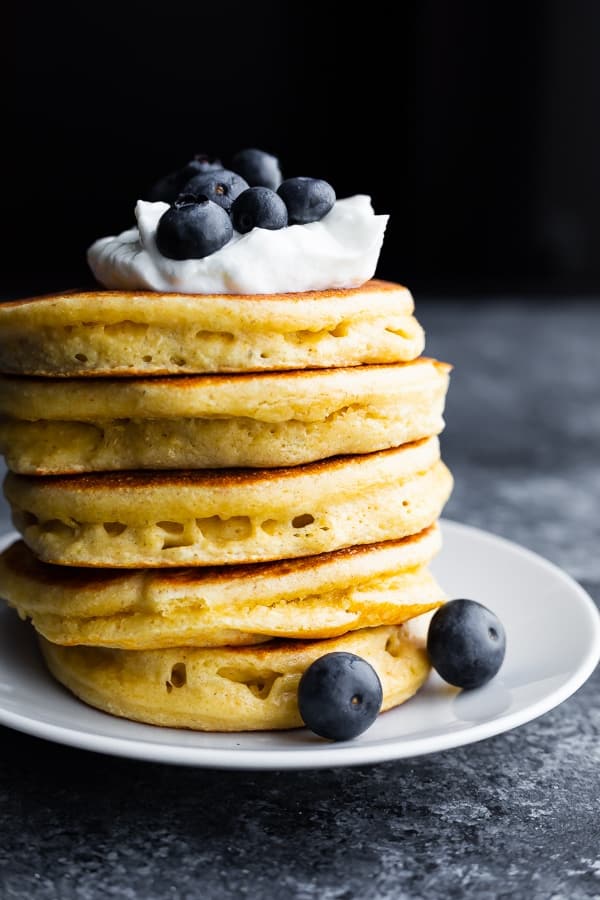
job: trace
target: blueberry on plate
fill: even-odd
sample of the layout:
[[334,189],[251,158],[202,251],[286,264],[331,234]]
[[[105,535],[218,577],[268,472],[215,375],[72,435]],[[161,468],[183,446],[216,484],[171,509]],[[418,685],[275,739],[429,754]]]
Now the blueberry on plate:
[[232,169],[243,177],[251,187],[261,186],[269,188],[275,192],[283,180],[278,159],[274,156],[259,149],[249,148],[238,152],[233,158],[231,164]]
[[184,186],[183,192],[205,196],[210,200],[229,212],[234,201],[242,192],[248,189],[248,183],[238,174],[222,168],[194,175]]
[[189,180],[196,175],[210,171],[223,169],[220,161],[203,154],[198,154],[183,167],[157,180],[148,192],[148,199],[155,202],[159,201],[173,203]]
[[178,260],[203,258],[222,248],[232,238],[233,230],[230,218],[226,211],[205,197],[192,195],[183,195],[161,217],[157,225],[156,241],[159,252],[165,257]]
[[501,667],[505,655],[506,637],[503,625],[493,612],[478,602],[467,599],[453,599],[438,609],[430,622],[427,641],[427,648],[432,666],[444,680],[457,687],[470,689],[482,686],[495,676]]
[[246,233],[257,227],[272,230],[276,230],[286,227],[288,219],[287,209],[282,199],[273,191],[265,187],[251,187],[240,194],[233,203],[231,210],[231,215],[234,229],[240,233]]
[[334,206],[336,198],[335,192],[331,185],[325,181],[306,177],[297,177],[285,180],[278,189],[278,193],[287,207],[289,224],[305,224],[322,219]]
[[380,711],[383,698],[381,682],[374,668],[362,657],[346,652],[332,652],[319,658],[306,669],[300,681],[298,691],[298,702],[300,714],[307,727],[320,736],[335,741],[349,740],[364,732],[374,721]]

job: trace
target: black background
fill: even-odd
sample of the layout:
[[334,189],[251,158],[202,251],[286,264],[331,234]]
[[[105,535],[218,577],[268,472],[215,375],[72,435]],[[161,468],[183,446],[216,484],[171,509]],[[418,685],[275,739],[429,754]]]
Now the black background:
[[135,2],[12,4],[4,29],[3,169],[2,294],[83,285],[88,278],[83,251],[94,238],[130,226],[134,202],[156,178],[202,150],[225,158],[242,146],[260,146],[281,156],[285,175],[325,176],[342,196],[362,191],[372,194],[377,211],[393,214],[379,271],[420,291],[454,293],[596,291],[600,285],[600,4],[592,0],[504,3],[427,0],[390,4],[334,4]]

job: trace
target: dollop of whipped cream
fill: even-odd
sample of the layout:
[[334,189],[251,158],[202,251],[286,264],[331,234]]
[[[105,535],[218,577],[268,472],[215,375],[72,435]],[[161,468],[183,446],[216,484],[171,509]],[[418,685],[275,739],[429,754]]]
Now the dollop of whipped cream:
[[358,195],[336,202],[330,212],[320,221],[302,225],[292,225],[276,231],[256,228],[244,235],[234,232],[233,238],[221,249],[203,259],[173,260],[163,256],[156,247],[156,232],[159,219],[169,207],[166,203],[138,201],[136,209],[137,226],[118,235],[98,239],[88,250],[88,262],[97,280],[108,289],[143,290],[197,294],[250,294],[298,292],[360,286],[374,275],[388,219],[388,215],[375,215],[369,196]]

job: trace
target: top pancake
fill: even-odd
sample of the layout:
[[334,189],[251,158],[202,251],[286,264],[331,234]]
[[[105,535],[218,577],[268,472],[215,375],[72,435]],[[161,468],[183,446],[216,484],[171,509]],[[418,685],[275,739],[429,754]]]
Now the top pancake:
[[417,358],[424,348],[424,333],[413,315],[414,305],[410,292],[403,286],[373,279],[358,288],[288,294],[256,295],[192,295],[171,293],[107,291],[69,292],[0,304],[0,371],[5,373],[47,376],[103,376],[185,374],[340,367],[372,363],[404,362]]

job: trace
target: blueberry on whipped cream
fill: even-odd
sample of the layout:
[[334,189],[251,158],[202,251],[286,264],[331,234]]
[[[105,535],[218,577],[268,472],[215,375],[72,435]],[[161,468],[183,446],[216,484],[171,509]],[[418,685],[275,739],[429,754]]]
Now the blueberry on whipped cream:
[[332,208],[336,199],[335,190],[324,180],[304,177],[289,178],[280,185],[278,193],[285,203],[288,211],[289,224],[306,224],[321,220]]
[[192,177],[183,187],[183,193],[201,195],[205,196],[210,200],[229,212],[233,203],[238,196],[250,186],[240,175],[228,170],[220,169],[198,174]]
[[188,195],[183,194],[160,218],[156,231],[156,244],[159,251],[164,257],[177,260],[192,259],[202,259],[223,247],[232,238],[233,230],[230,217],[225,210],[204,196]]
[[245,179],[251,187],[267,187],[275,192],[282,181],[282,175],[278,159],[274,156],[259,149],[250,148],[237,152],[231,161],[231,168]]
[[276,193],[268,188],[259,186],[250,188],[239,195],[233,203],[231,212],[233,227],[241,234],[246,234],[256,227],[271,230],[277,230],[288,225],[288,213],[284,202]]
[[150,188],[147,199],[153,201],[172,203],[183,190],[185,186],[194,176],[211,171],[224,169],[219,159],[212,159],[204,154],[198,154],[183,167],[159,179]]

